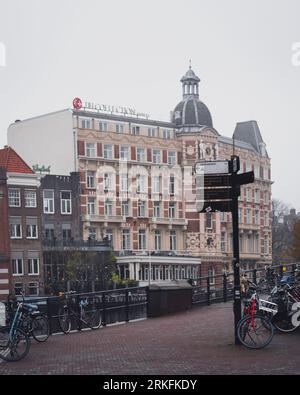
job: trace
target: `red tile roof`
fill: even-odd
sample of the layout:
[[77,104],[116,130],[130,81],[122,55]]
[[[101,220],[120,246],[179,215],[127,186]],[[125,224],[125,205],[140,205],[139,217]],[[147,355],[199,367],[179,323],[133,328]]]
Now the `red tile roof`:
[[17,153],[10,147],[6,147],[2,149],[0,149],[0,167],[4,167],[5,168],[7,172],[17,173],[34,174],[34,172]]

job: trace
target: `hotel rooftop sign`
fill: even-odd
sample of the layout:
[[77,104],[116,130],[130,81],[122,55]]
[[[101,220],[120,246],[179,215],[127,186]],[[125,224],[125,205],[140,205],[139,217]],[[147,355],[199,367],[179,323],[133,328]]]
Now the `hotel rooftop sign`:
[[82,99],[76,98],[73,101],[73,105],[74,109],[80,110],[81,109],[84,111],[95,111],[126,116],[139,117],[149,119],[149,114],[140,112],[137,112],[135,109],[128,107],[103,104],[101,104],[87,101],[83,104],[81,100]]

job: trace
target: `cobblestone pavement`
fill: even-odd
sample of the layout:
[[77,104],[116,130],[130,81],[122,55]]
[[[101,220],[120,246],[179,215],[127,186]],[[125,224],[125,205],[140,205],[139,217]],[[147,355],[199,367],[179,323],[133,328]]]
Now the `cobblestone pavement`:
[[233,326],[233,314],[232,303],[228,303],[193,309],[183,313],[119,325],[111,326],[94,331],[51,336],[45,344],[38,344],[33,341],[29,354],[21,361],[13,363],[0,362],[0,375],[11,374],[101,374],[105,375],[120,374],[141,374],[146,375],[155,374],[178,374],[182,375],[193,374],[300,374],[300,332],[288,334],[276,334],[271,344],[263,350],[250,350],[243,347],[234,345]]

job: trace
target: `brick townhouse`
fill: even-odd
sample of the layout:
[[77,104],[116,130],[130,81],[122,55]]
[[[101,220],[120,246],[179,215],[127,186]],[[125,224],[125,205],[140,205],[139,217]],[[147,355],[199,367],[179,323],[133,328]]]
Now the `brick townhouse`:
[[[38,188],[40,184],[39,177],[11,147],[6,147],[0,150],[0,161],[1,167],[5,170],[7,179],[3,189],[4,198],[0,204],[3,205],[3,228],[1,225],[1,238],[4,239],[7,232],[6,220],[8,224],[9,252],[10,261],[9,266],[10,292],[17,293],[22,291],[29,295],[38,295],[40,290],[43,289],[43,269],[41,243],[41,211],[40,202],[38,198]],[[7,221],[5,218],[5,211],[7,211]]]

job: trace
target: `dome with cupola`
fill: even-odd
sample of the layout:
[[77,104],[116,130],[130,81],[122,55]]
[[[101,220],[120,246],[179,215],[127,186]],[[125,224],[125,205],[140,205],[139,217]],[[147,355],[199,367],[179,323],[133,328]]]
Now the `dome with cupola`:
[[195,74],[190,65],[189,69],[186,73],[181,79],[183,96],[183,100],[177,104],[173,112],[172,117],[172,122],[176,124],[179,128],[182,127],[192,127],[194,130],[194,127],[213,127],[212,118],[209,110],[203,102],[199,100],[199,86],[200,78]]

